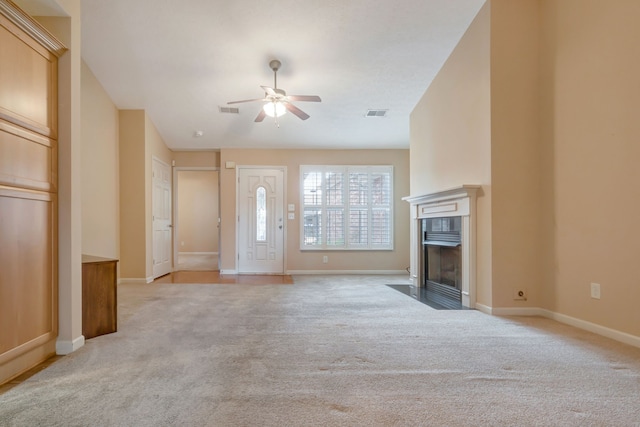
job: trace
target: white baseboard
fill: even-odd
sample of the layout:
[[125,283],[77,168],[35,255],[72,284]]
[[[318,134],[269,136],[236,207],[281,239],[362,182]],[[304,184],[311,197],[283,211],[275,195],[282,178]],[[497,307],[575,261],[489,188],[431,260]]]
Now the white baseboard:
[[56,355],[66,355],[71,353],[75,351],[84,346],[85,342],[85,337],[81,335],[81,336],[76,338],[72,341],[68,341],[58,340],[56,342]]
[[145,284],[151,283],[153,280],[153,278],[122,278],[118,279],[118,284],[126,283]]
[[494,308],[490,308],[490,314],[501,316],[535,316],[548,317],[542,312],[546,311],[536,307],[514,307]]
[[[633,346],[640,348],[640,337],[606,327],[569,316],[548,311],[549,316],[545,316],[557,321],[589,331]],[[547,312],[547,310],[543,310],[543,311]]]
[[[486,314],[500,315],[525,316],[538,316],[547,318],[597,334],[629,345],[640,348],[640,337],[580,319],[541,308],[520,308],[516,307],[508,308],[492,308],[484,306],[490,311]],[[476,308],[480,309],[476,303]]]
[[492,308],[488,306],[482,304],[476,303],[474,308],[477,310],[489,315],[493,314],[492,312]]
[[[292,275],[408,275],[407,270],[288,270],[283,274]],[[226,270],[220,270],[220,275],[233,275],[242,274],[235,270]],[[253,274],[262,274],[260,273],[250,273]]]
[[288,270],[285,274],[294,275],[408,275],[407,270]]
[[219,252],[178,252],[179,255],[219,255]]

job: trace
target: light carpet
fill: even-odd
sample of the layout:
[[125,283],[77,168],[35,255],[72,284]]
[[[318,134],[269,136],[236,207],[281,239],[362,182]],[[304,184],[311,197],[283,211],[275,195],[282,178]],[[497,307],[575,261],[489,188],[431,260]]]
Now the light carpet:
[[477,311],[437,311],[384,285],[390,278],[295,276],[295,285],[228,285],[124,284],[119,286],[119,332],[88,340],[85,346],[0,396],[0,426],[640,426],[640,350],[554,321],[535,317],[513,318],[490,316]]

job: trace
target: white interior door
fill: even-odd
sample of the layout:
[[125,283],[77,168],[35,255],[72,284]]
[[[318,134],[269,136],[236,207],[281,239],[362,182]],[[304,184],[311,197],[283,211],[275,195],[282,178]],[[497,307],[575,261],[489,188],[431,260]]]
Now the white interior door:
[[239,218],[238,231],[238,269],[238,273],[271,274],[284,274],[284,199],[283,192],[284,170],[275,168],[239,168],[238,197]]
[[152,164],[152,182],[153,190],[152,194],[153,234],[153,277],[156,278],[171,272],[171,264],[172,236],[171,229],[172,225],[171,208],[171,198],[172,194],[171,185],[171,174],[169,165],[159,160],[154,158]]

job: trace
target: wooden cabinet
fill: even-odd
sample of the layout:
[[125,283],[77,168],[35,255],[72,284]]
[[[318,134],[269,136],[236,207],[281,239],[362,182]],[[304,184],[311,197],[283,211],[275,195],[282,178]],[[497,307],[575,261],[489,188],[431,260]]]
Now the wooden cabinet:
[[57,245],[57,212],[58,136],[57,95],[58,57],[67,49],[39,24],[8,0],[0,0],[0,383],[12,378],[55,353],[55,347],[58,330]]
[[83,335],[87,339],[117,331],[117,260],[87,255],[83,255],[82,260],[82,317],[83,325],[82,329]]

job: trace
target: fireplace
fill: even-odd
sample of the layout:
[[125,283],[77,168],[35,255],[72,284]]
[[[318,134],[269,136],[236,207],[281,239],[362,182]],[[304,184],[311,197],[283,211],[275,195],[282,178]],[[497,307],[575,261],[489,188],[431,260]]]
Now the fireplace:
[[446,308],[458,309],[462,307],[462,270],[461,231],[462,217],[447,217],[427,218],[420,220],[421,226],[423,268],[421,285],[424,289],[425,295],[427,299]]
[[475,275],[475,228],[476,194],[480,186],[464,185],[450,190],[403,198],[411,204],[412,227],[411,264],[412,286],[419,292],[427,295],[427,298],[447,308],[474,308],[476,300]]

